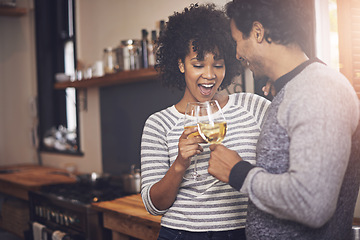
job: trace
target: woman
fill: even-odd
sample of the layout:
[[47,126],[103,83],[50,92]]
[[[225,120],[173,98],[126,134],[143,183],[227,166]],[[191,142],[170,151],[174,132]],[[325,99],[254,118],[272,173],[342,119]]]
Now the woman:
[[[251,93],[222,94],[218,91],[228,86],[234,77],[240,74],[241,67],[235,57],[235,46],[230,33],[229,21],[222,11],[218,10],[212,5],[192,5],[181,12],[170,16],[166,28],[158,42],[157,65],[161,78],[166,85],[184,90],[184,95],[178,103],[152,115],[146,121],[143,132],[141,148],[142,196],[145,207],[152,215],[163,215],[159,239],[238,239],[246,239],[244,230],[247,205],[247,198],[227,184],[218,181],[207,172],[207,162],[210,156],[210,149],[200,136],[187,138],[190,134],[197,131],[196,127],[184,131],[184,112],[188,102],[203,102],[211,100],[218,100],[227,121],[227,134],[223,142],[225,146],[242,154],[249,162],[254,162],[256,144],[264,114],[269,104],[267,100]],[[201,181],[187,180],[184,177],[194,155],[199,155],[198,168],[199,173],[207,178]]]

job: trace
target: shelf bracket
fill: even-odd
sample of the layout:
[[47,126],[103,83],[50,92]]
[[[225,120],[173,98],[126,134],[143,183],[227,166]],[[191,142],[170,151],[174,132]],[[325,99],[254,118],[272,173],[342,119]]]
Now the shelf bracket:
[[77,89],[81,91],[81,93],[80,93],[78,98],[79,110],[82,111],[87,112],[88,108],[87,103],[87,88],[83,88],[81,89]]

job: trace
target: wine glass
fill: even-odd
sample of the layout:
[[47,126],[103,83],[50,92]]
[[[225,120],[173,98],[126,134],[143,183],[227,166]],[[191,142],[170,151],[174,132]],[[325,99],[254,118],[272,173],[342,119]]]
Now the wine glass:
[[[198,114],[201,103],[199,102],[189,102],[186,107],[185,111],[184,128],[185,130],[191,128],[196,127],[197,125],[197,114]],[[185,174],[183,178],[187,180],[200,180],[201,178],[200,174],[198,174],[197,167],[197,155],[195,155],[191,157],[191,163]],[[189,135],[188,138],[199,136],[199,132],[198,131]]]
[[227,125],[226,120],[223,114],[220,106],[217,100],[212,100],[210,101],[204,102],[199,105],[197,115],[197,120],[198,130],[202,138],[207,142],[211,144],[220,144],[225,137],[227,129]]

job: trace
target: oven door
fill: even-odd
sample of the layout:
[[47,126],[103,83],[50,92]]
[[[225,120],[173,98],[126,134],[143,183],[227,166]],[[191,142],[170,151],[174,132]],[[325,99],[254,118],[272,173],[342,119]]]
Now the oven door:
[[[102,213],[99,212],[91,208],[91,205],[82,204],[78,204],[56,198],[55,196],[48,196],[47,194],[40,192],[35,192],[29,191],[29,197],[30,221],[33,237],[44,234],[50,239],[79,240],[90,240],[111,239],[111,231],[103,228]],[[55,235],[64,237],[62,238],[51,238]]]
[[80,235],[77,233],[65,232],[60,230],[56,230],[42,224],[38,222],[34,222],[30,221],[31,227],[31,239],[34,240],[46,240],[50,239],[73,240],[85,240],[84,236]]

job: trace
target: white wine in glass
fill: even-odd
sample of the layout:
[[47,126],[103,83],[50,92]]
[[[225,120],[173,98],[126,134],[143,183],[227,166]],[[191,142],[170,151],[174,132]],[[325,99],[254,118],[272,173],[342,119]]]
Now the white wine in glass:
[[202,134],[201,135],[204,140],[211,144],[217,144],[221,143],[224,138],[226,134],[227,127],[227,123],[225,122],[204,123],[201,122],[197,125],[199,125],[199,128]]
[[211,100],[213,101],[209,101],[202,103],[199,107],[199,111],[197,117],[197,123],[200,135],[206,141],[211,144],[218,144],[222,142],[225,137],[227,129],[227,125],[226,121],[219,104],[216,100]]
[[[193,133],[192,133],[188,136],[189,138],[199,136],[200,135],[198,131]],[[184,130],[191,128],[197,127],[196,123],[195,125],[191,125],[187,126],[184,127]]]

